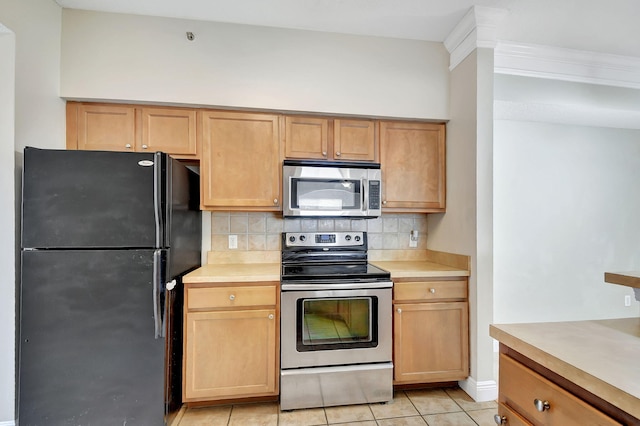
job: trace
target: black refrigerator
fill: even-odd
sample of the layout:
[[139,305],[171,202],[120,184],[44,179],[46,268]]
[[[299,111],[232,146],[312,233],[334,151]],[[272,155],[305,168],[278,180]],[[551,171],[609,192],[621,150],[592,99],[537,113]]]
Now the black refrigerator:
[[182,275],[201,265],[201,214],[199,210],[199,180],[197,174],[164,153],[144,153],[52,150],[25,148],[23,173],[21,239],[21,273],[19,313],[18,419],[19,426],[90,425],[164,425],[171,421],[181,406],[182,316]]

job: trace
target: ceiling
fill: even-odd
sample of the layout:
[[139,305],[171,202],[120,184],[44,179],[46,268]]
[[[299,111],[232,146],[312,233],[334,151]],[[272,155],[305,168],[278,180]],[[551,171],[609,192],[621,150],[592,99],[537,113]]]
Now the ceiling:
[[67,8],[223,22],[363,35],[434,41],[442,42],[473,5],[505,9],[509,13],[498,28],[497,39],[503,41],[536,44],[640,58],[640,25],[636,22],[640,12],[640,1],[636,0],[54,0],[63,7]]

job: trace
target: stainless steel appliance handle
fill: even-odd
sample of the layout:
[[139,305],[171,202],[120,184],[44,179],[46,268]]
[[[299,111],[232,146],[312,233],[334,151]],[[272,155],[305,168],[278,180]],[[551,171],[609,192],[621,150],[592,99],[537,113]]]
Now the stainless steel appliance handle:
[[291,284],[281,283],[281,291],[311,290],[346,290],[363,289],[386,288],[393,288],[393,282],[389,281],[383,281],[381,282],[357,282],[337,283],[333,282],[317,283],[299,283]]
[[362,187],[361,186],[362,199],[361,211],[366,212],[368,211],[368,187],[367,189],[368,180],[366,179],[362,179],[361,183]]
[[164,286],[159,282],[162,276],[161,272],[162,262],[160,250],[155,250],[153,257],[153,280],[152,284],[153,298],[154,326],[154,335],[155,339],[163,338],[163,328],[162,326],[163,322],[160,295],[160,291],[164,291]]

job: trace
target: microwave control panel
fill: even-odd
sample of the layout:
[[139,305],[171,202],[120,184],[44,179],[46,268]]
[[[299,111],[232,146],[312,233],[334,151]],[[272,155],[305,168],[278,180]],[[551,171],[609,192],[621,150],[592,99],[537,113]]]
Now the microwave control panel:
[[371,180],[368,182],[369,190],[369,204],[368,208],[371,210],[374,209],[380,209],[380,201],[381,197],[380,190],[380,181],[376,180]]

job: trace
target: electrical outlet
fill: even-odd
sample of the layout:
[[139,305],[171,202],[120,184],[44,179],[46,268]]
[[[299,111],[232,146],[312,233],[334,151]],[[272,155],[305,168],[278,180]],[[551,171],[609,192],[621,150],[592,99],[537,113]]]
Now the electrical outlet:
[[631,296],[629,295],[625,295],[624,303],[625,307],[627,307],[631,306]]
[[417,230],[413,230],[410,232],[409,247],[414,248],[418,247],[417,246],[418,240],[418,235],[419,235]]
[[236,235],[229,235],[228,237],[229,245],[229,249],[237,249],[238,247],[238,236]]

